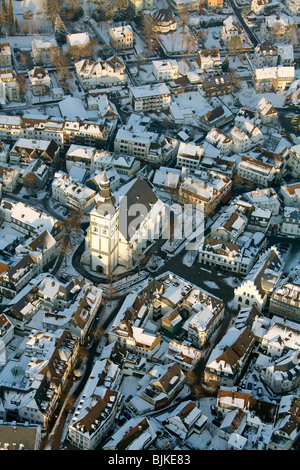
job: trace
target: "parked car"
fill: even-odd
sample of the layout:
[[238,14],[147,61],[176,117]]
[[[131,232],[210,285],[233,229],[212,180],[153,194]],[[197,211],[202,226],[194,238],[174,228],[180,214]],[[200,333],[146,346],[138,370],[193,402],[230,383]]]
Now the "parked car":
[[222,426],[221,425],[221,423],[218,419],[214,418],[212,421],[212,425],[213,424],[218,427]]
[[257,394],[260,398],[262,395],[262,389],[263,388],[259,387],[257,389]]

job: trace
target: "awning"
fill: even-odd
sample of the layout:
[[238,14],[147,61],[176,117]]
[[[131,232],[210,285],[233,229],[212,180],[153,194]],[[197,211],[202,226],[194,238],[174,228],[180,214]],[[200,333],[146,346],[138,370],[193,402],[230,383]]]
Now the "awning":
[[233,192],[231,191],[229,191],[221,200],[221,201],[224,205],[233,195]]

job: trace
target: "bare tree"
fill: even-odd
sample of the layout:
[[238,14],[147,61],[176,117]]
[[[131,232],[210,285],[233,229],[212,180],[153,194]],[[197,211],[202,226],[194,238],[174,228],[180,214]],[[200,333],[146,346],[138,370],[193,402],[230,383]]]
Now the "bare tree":
[[27,89],[27,85],[25,75],[24,73],[20,73],[22,74],[18,74],[16,79],[19,86],[19,88],[21,99],[23,102]]
[[150,14],[146,14],[148,15],[144,15],[142,22],[142,27],[145,37],[146,44],[147,46],[148,52],[151,52],[158,39],[158,35],[156,31],[154,31],[154,21],[155,21],[152,15]]
[[234,36],[228,40],[227,47],[229,54],[234,56],[234,62],[236,57],[237,56],[242,54],[243,43],[242,40],[240,36]]

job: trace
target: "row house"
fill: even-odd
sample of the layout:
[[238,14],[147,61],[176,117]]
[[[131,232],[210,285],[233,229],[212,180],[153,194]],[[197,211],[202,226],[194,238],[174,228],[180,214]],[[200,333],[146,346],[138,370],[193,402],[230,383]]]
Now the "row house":
[[165,429],[173,435],[183,440],[187,439],[190,435],[194,434],[195,435],[199,434],[207,422],[207,418],[196,404],[195,402],[187,400],[179,404],[174,410],[170,410],[167,419],[165,414],[161,417],[157,418],[161,423]]
[[118,154],[128,155],[133,157],[137,159],[147,160],[149,153],[151,144],[155,139],[155,133],[148,131],[137,131],[124,128],[119,128],[116,134],[114,141],[114,152]]
[[41,273],[44,269],[55,257],[57,248],[55,239],[51,236],[49,232],[45,231],[30,243],[26,246],[18,246],[16,252],[22,257],[5,272],[0,275],[0,290],[7,298],[12,298],[26,286],[32,278]]
[[125,65],[121,59],[116,56],[113,56],[105,61],[103,60],[93,61],[88,59],[84,59],[75,63],[76,74],[79,81],[85,91],[91,89],[105,87],[110,87],[116,85],[125,85],[127,82],[127,75],[125,69]]
[[290,237],[297,237],[297,239],[300,235],[300,208],[290,207],[286,206],[284,209],[283,215],[283,219],[280,228],[280,233],[285,236]]
[[75,165],[86,170],[89,173],[93,173],[93,170],[91,170],[91,164],[93,156],[96,150],[95,147],[82,146],[71,144],[65,155],[66,169],[68,173],[69,173],[73,165]]
[[234,299],[233,303],[235,311],[256,304],[259,309],[262,310],[266,307],[270,297],[277,285],[282,275],[283,262],[276,248],[275,247],[271,247],[260,256],[258,260],[240,285],[234,289]]
[[189,312],[191,315],[186,321],[182,329],[187,330],[187,338],[195,348],[203,348],[207,343],[212,335],[223,321],[225,316],[225,305],[221,299],[201,290],[193,290],[187,298],[185,302],[185,309],[191,308]]
[[[289,393],[299,387],[300,378],[299,371],[300,367],[299,360],[299,349],[296,345],[293,347],[286,346],[286,348],[279,357],[271,357],[266,365],[262,367],[261,374],[261,378],[266,385],[271,388],[272,391],[277,394]],[[290,333],[287,328],[283,328],[281,335],[284,333]],[[275,331],[279,331],[277,327]],[[280,339],[284,341],[284,337]]]
[[12,291],[9,292],[9,296],[12,292],[14,294],[13,299],[14,298],[14,302],[5,309],[5,313],[12,322],[15,329],[21,332],[25,331],[29,329],[31,332],[31,328],[27,326],[30,322],[35,314],[39,310],[41,303],[38,294],[37,289],[33,286],[28,289],[27,284],[18,294],[17,299],[15,297],[15,293]]
[[2,191],[12,193],[16,188],[18,183],[21,178],[19,169],[15,167],[1,165],[0,168],[0,175],[2,187]]
[[41,450],[41,445],[42,439],[41,426],[33,424],[29,424],[28,422],[22,423],[16,423],[6,422],[1,419],[0,428],[1,450]]
[[240,130],[236,125],[231,129],[230,134],[232,141],[232,151],[238,153],[245,152],[249,150],[254,147],[255,147],[263,142],[264,138],[263,134],[260,129],[257,125],[252,125],[250,122],[246,121]]
[[296,178],[300,178],[300,145],[298,144],[289,148],[289,152],[287,160],[287,163],[289,171],[292,177]]
[[282,185],[280,189],[280,194],[283,200],[285,206],[294,207],[300,207],[300,182],[298,183],[299,182],[288,185]]
[[199,168],[200,164],[204,151],[203,147],[195,144],[191,143],[180,142],[177,154],[176,167],[181,168],[185,168],[191,171],[193,171]]
[[108,152],[103,150],[102,151],[96,150],[94,153],[92,158],[90,171],[93,173],[98,171],[102,171],[110,167],[114,168],[121,178],[124,177],[130,177],[134,175],[139,171],[140,167],[140,161],[132,156],[115,153]]
[[88,175],[110,168],[114,168],[115,170],[120,176],[129,177],[135,174],[140,168],[140,162],[133,157],[128,155],[122,155],[104,150],[98,150],[93,147],[74,145],[73,143],[70,147],[65,156],[66,166],[67,172],[69,172],[74,164],[77,167],[85,169]]
[[112,120],[116,120],[120,117],[115,106],[108,98],[107,93],[97,93],[92,91],[86,95],[87,110],[97,110],[98,112],[99,119],[107,120],[111,121]]
[[138,160],[143,160],[150,161],[154,163],[165,164],[172,160],[175,156],[178,148],[178,144],[177,140],[166,136],[161,136],[156,133],[144,130],[137,130],[125,128],[124,127],[117,130],[114,142],[114,152],[121,155],[130,156]]
[[47,115],[37,117],[29,114],[25,114],[21,119],[21,128],[20,137],[31,140],[42,140],[53,141],[63,149],[65,139],[64,134],[65,120],[56,118],[54,119],[49,119]]
[[13,70],[9,69],[0,70],[0,103],[4,105],[8,102],[20,101],[20,86],[17,79],[17,74]]
[[257,110],[248,109],[250,108],[241,107],[238,112],[235,116],[234,121],[234,125],[239,129],[243,129],[244,126],[248,124],[254,126],[259,124],[258,111],[257,113]]
[[72,279],[68,282],[64,284],[56,279],[53,275],[49,274],[44,277],[38,285],[38,290],[37,294],[43,306],[44,310],[50,312],[51,310],[56,311],[62,311],[70,308],[71,306],[76,300],[80,291],[82,290],[85,284],[84,281],[80,281],[79,279]]
[[34,117],[29,114],[22,117],[12,116],[0,116],[0,136],[1,140],[15,143],[19,138],[31,140],[44,140],[53,141],[62,148],[67,147],[73,144],[91,146],[98,148],[102,148],[106,147],[109,141],[114,125],[110,122],[101,123],[81,120],[78,119],[75,121],[60,119],[48,119],[48,116]]
[[202,128],[202,125],[206,131],[210,131],[214,128],[218,128],[224,126],[234,119],[232,113],[228,113],[227,109],[221,105],[216,107],[199,117],[199,122]]
[[285,66],[293,66],[294,64],[294,46],[291,44],[279,44],[278,47],[278,56],[279,58],[278,65]]
[[171,93],[168,87],[165,83],[157,83],[148,85],[132,87],[129,88],[129,97],[135,112],[146,112],[154,110],[158,111],[169,108],[171,100]]
[[182,203],[190,203],[195,207],[202,206],[205,214],[213,212],[217,207],[225,196],[230,192],[232,184],[232,180],[226,176],[209,169],[207,172],[195,172],[193,178],[188,176],[182,182],[179,187],[178,196],[178,200]]
[[52,141],[45,140],[34,140],[23,138],[19,138],[10,151],[10,163],[16,165],[21,163],[27,165],[34,160],[39,159],[49,164],[55,163],[59,157],[60,148],[53,139]]
[[202,83],[202,87],[205,93],[205,97],[219,96],[231,93],[233,84],[231,74],[227,73],[227,74],[218,75],[214,76],[209,76],[204,79]]
[[80,184],[69,175],[65,173],[59,174],[56,174],[51,186],[52,190],[52,196],[53,200],[58,201],[64,206],[77,211],[84,213],[90,210],[94,205],[94,200],[97,192],[93,190],[84,185]]
[[0,68],[11,68],[12,65],[12,61],[11,48],[9,43],[0,43]]
[[235,244],[238,238],[245,230],[247,226],[248,220],[248,213],[244,211],[239,210],[239,208],[233,208],[233,210],[224,211],[216,220],[211,226],[210,231],[210,237],[214,239],[228,243]]
[[0,141],[0,164],[7,163],[9,160],[9,154],[10,146],[6,143]]
[[259,207],[254,207],[250,214],[248,221],[247,229],[252,232],[257,232],[257,231],[265,233],[268,231],[271,221],[272,214],[271,210],[267,209],[263,209]]
[[41,189],[45,188],[47,182],[49,177],[49,168],[39,157],[37,160],[33,160],[24,170],[22,168],[22,174],[20,180],[23,184],[23,187],[27,188],[34,192]]
[[152,358],[161,346],[161,337],[152,333],[148,332],[143,328],[134,326],[132,320],[132,313],[128,312],[125,316],[123,321],[118,325],[110,330],[109,335],[109,343],[116,341],[116,340],[129,351],[139,356],[144,357],[149,360]]
[[103,450],[125,451],[129,450],[129,451],[133,450],[142,451],[148,449],[151,444],[156,440],[157,434],[154,428],[151,423],[151,418],[144,417],[138,418],[132,418],[125,424],[116,432],[111,436],[110,440],[103,445]]
[[254,206],[271,211],[272,215],[279,215],[280,210],[281,208],[281,204],[277,194],[273,188],[263,188],[265,189],[260,189],[249,192],[243,195],[246,200]]
[[264,366],[270,362],[283,357],[289,352],[297,352],[298,348],[300,333],[296,323],[295,323],[276,317],[269,322],[265,331],[261,338],[260,344],[261,350],[264,356],[267,356],[267,361],[257,361],[256,366],[257,370],[261,371]]
[[[137,397],[143,400],[148,404],[149,410],[158,410],[163,408],[170,404],[183,388],[186,379],[185,375],[177,363],[157,366],[153,369],[149,370],[147,374],[143,377],[142,383],[144,384],[138,392]],[[135,408],[134,401],[135,401],[133,397],[129,403]],[[137,413],[140,413],[137,408]]]
[[204,372],[204,381],[207,386],[214,387],[232,387],[239,381],[248,363],[255,344],[255,337],[248,325],[241,330],[234,327],[231,327],[212,351],[208,359]]
[[300,321],[300,285],[294,282],[285,281],[282,286],[275,290],[271,296],[270,300],[269,311],[270,314],[282,317],[288,320],[299,323]]
[[78,121],[65,121],[63,128],[63,143],[67,146],[73,144],[79,145],[94,146],[98,149],[103,148],[107,146],[111,135],[112,130],[114,126],[110,123],[103,124],[96,122],[82,121],[76,120]]
[[38,236],[27,239],[26,243],[18,245],[15,250],[17,254],[23,255],[30,254],[36,261],[38,265],[38,269],[41,271],[48,267],[55,257],[57,253],[57,242],[47,230],[45,230],[38,235]]
[[257,68],[253,72],[252,78],[254,87],[257,92],[268,92],[284,90],[289,87],[294,80],[295,74],[295,70],[294,66],[278,66],[274,67]]
[[28,236],[36,236],[46,230],[55,238],[59,235],[62,225],[60,221],[36,209],[21,202],[15,203],[15,204],[6,200],[1,200],[1,209],[4,216],[4,220],[10,224],[12,228]]
[[254,158],[243,155],[240,160],[237,166],[236,173],[242,178],[247,181],[252,181],[256,184],[267,188],[271,186],[276,180],[280,174],[277,168],[268,163],[265,163]]
[[299,414],[298,410],[299,406],[299,402],[295,406],[296,411],[295,415],[291,414],[288,414],[279,420],[274,428],[268,447],[271,450],[289,450],[292,448],[299,438],[300,433],[299,424]]
[[15,142],[19,137],[22,131],[21,121],[21,117],[18,116],[0,115],[0,137],[1,141],[7,142],[12,143],[10,142]]
[[186,372],[189,371],[193,371],[196,367],[200,360],[202,356],[201,352],[197,349],[193,347],[179,342],[173,339],[171,339],[168,345],[167,351],[165,355],[164,362],[165,364],[174,363],[174,362],[178,363],[181,369]]
[[125,50],[132,49],[134,44],[134,37],[132,27],[129,25],[123,25],[125,26],[120,26],[112,28],[109,29],[109,40],[110,44],[115,50],[120,51]]
[[[14,325],[10,319],[3,313],[0,316],[0,340],[2,345],[7,345],[14,337]],[[0,359],[0,363],[2,363],[3,359],[2,355],[3,353],[1,350]]]
[[32,357],[27,364],[25,371],[22,377],[22,382],[17,384],[1,380],[2,396],[2,405],[4,405],[7,416],[19,422],[25,422],[39,424],[45,432],[57,410],[61,396],[65,390],[68,380],[77,361],[79,344],[77,338],[69,332],[63,331],[56,337],[55,347],[50,356],[47,352],[39,358]]
[[176,139],[166,136],[157,136],[155,141],[150,143],[149,154],[148,152],[147,160],[153,163],[156,163],[160,165],[166,165],[172,161],[176,154],[178,147],[178,142]]
[[240,248],[239,245],[207,237],[199,247],[199,262],[202,264],[234,272],[245,276],[251,268],[258,252],[258,248],[254,254],[254,250],[248,250],[244,248]]
[[233,142],[230,136],[220,129],[218,128],[212,128],[207,134],[205,140],[206,138],[206,141],[219,149],[221,154],[224,155],[228,155],[232,152],[232,148]]
[[[62,329],[70,331],[78,337],[82,346],[90,333],[91,327],[102,301],[102,289],[88,282],[80,281],[74,279],[63,288],[63,286],[57,286],[54,280],[51,288],[55,291],[55,295],[57,302],[58,310],[54,309],[53,305],[49,305],[49,297],[45,298],[46,288],[49,287],[49,280],[39,288],[38,294],[40,299],[43,299],[42,303],[43,311],[43,316],[42,320],[43,328],[49,331],[54,331]],[[72,289],[76,291],[72,296]]]

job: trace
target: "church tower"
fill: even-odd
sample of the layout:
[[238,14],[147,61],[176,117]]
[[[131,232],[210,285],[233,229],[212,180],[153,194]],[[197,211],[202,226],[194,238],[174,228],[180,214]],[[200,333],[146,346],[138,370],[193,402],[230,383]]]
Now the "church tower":
[[116,267],[118,263],[119,220],[119,207],[116,207],[114,198],[111,193],[110,183],[105,172],[99,188],[99,197],[96,204],[96,208],[91,211],[90,216],[89,238],[90,242],[90,267],[92,271],[102,272],[107,275],[110,275]]

